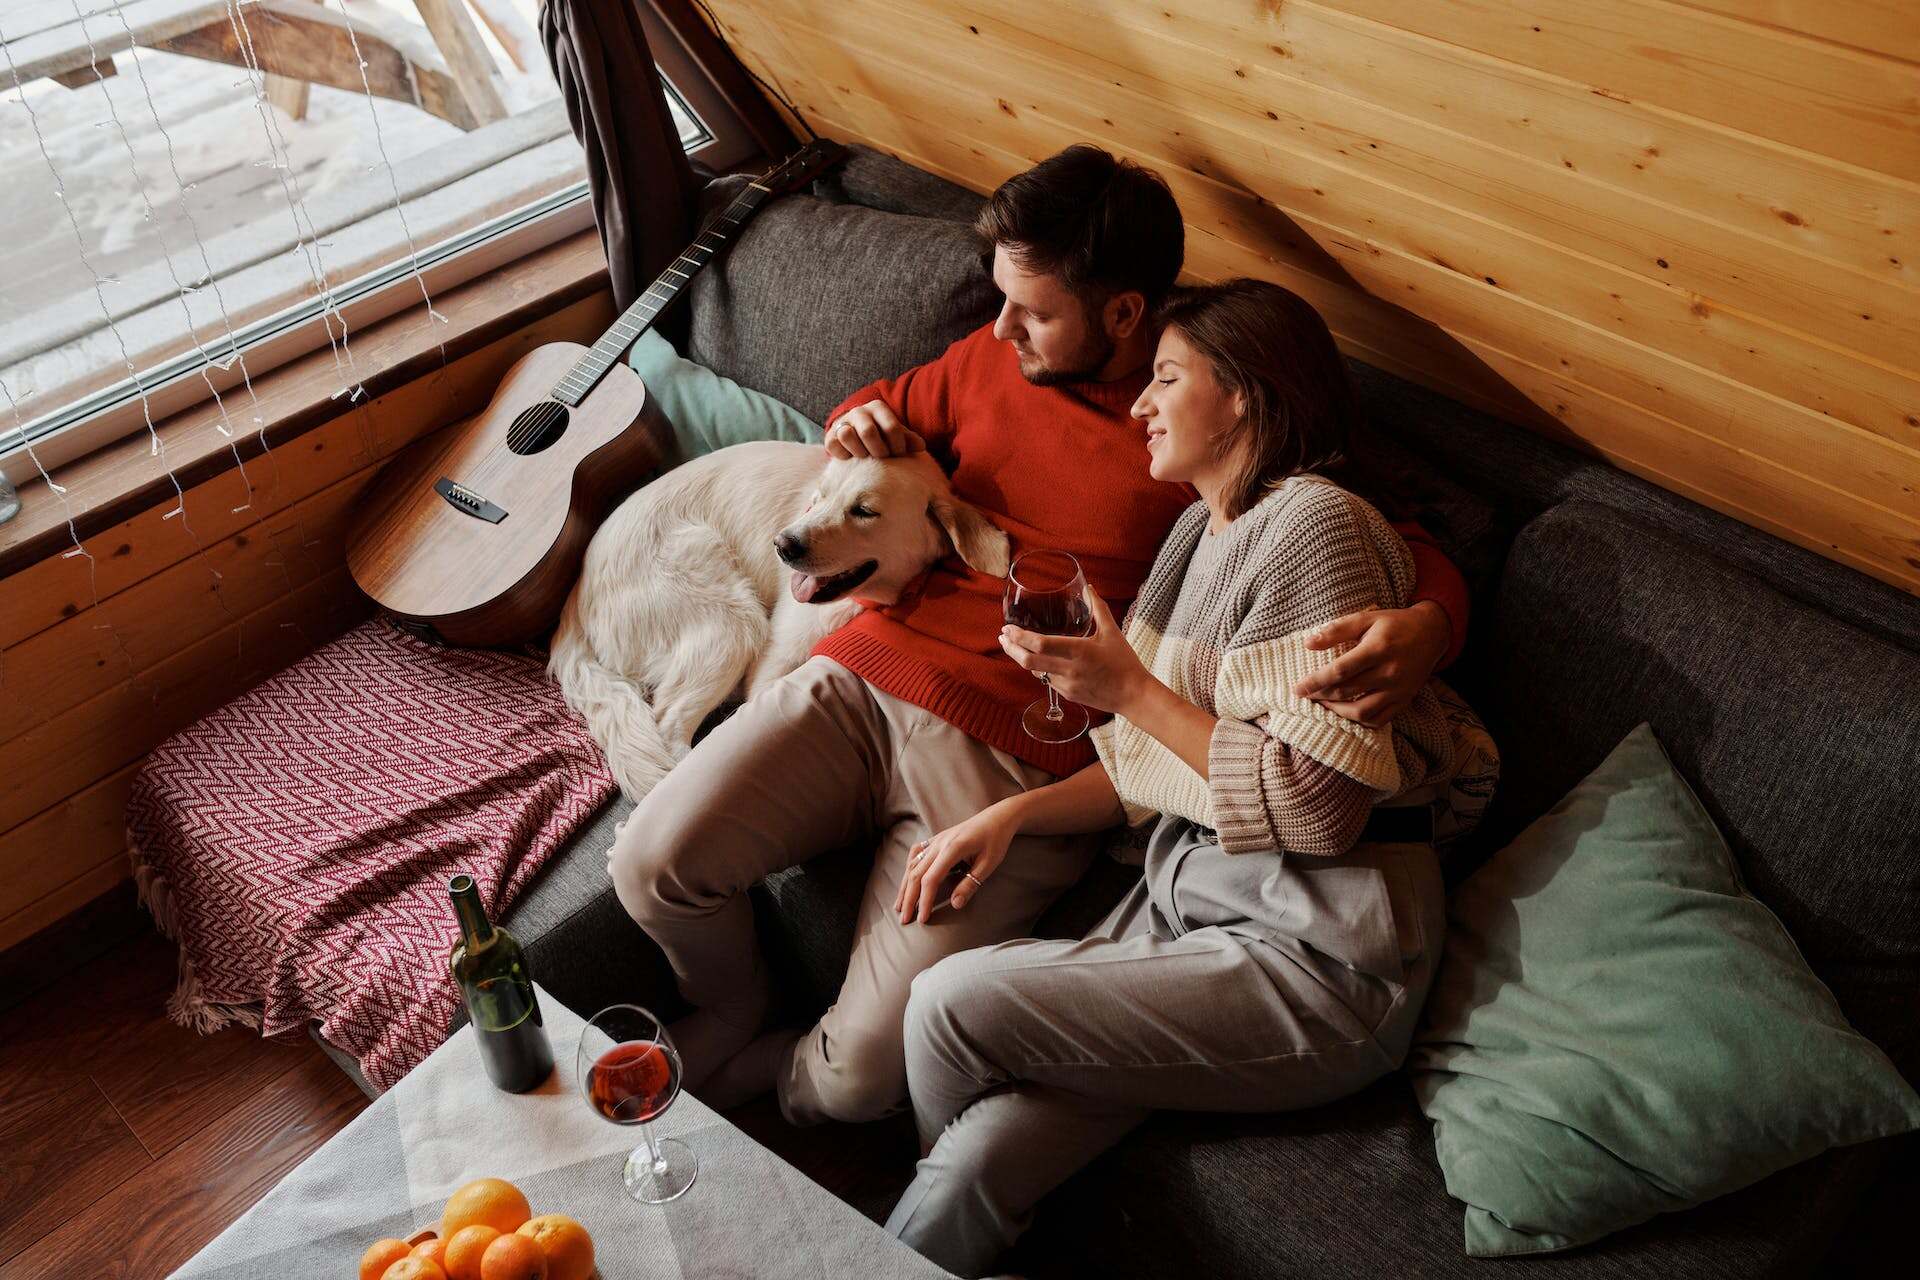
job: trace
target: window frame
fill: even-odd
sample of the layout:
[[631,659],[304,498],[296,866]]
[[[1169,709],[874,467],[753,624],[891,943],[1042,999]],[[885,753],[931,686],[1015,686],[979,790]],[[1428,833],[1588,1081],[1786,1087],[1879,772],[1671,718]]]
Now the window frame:
[[[236,328],[231,336],[210,340],[27,421],[0,421],[0,474],[18,487],[219,395],[224,398],[246,378],[256,378],[329,344],[329,316],[338,313],[350,334],[422,303],[422,285],[428,297],[472,280],[594,226],[587,181],[582,179],[541,199],[495,217],[333,289],[333,306],[311,297]],[[657,17],[650,5],[644,9],[664,88],[701,130],[703,137],[687,150],[689,161],[721,173],[760,151],[753,132],[716,88],[707,72],[668,31],[654,32]],[[253,434],[239,426],[246,414],[236,412],[235,438]]]

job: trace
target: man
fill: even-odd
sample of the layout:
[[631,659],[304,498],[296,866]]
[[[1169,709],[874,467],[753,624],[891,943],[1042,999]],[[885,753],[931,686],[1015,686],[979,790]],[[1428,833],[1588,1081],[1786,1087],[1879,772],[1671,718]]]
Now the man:
[[[719,725],[633,812],[611,852],[610,869],[621,903],[662,947],[694,1012],[672,1028],[688,1087],[719,1108],[774,1087],[789,1122],[874,1120],[905,1104],[902,1018],[913,976],[946,955],[1028,934],[1043,910],[1084,872],[1096,844],[1086,836],[1021,836],[995,876],[960,909],[941,909],[927,925],[902,926],[893,907],[911,845],[1011,794],[1045,785],[1094,759],[1088,740],[1043,744],[1021,729],[1021,713],[1040,688],[998,645],[1003,585],[950,556],[892,606],[869,608],[818,645],[808,662]],[[830,416],[825,446],[835,457],[931,449],[951,471],[953,489],[1009,535],[1013,548],[1058,547],[1076,555],[1091,586],[1119,615],[1140,586],[1166,533],[1194,493],[1150,478],[1144,430],[1128,413],[1150,375],[1152,310],[1175,284],[1185,231],[1176,202],[1159,176],[1091,147],[1075,146],[1008,180],[984,207],[975,227],[993,248],[992,276],[1006,299],[996,322],[956,342],[937,360],[857,391]],[[875,847],[845,983],[835,1004],[811,1030],[761,1033],[771,989],[745,890],[768,874],[855,841]],[[1404,705],[1461,637],[1465,592],[1458,574],[1414,526],[1400,526],[1415,542],[1419,601],[1409,609],[1358,614],[1329,625],[1320,645],[1360,642],[1297,693],[1376,724]]]

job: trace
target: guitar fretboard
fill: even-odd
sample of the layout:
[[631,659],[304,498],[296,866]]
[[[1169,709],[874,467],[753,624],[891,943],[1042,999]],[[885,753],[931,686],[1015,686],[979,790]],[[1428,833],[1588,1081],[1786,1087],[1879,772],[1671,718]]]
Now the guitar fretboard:
[[770,194],[772,189],[756,181],[748,183],[747,188],[704,228],[688,248],[671,263],[558,383],[552,393],[553,399],[576,408],[654,320],[670,304],[696,272],[707,264]]

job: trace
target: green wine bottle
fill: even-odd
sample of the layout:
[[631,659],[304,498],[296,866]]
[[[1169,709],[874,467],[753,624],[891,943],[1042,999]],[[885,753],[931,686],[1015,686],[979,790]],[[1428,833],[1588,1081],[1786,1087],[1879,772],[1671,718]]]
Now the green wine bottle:
[[519,945],[509,932],[488,922],[474,879],[463,873],[449,881],[449,892],[462,935],[452,950],[451,967],[476,1034],[488,1076],[497,1087],[508,1092],[524,1092],[544,1082],[552,1072],[553,1060],[533,985]]

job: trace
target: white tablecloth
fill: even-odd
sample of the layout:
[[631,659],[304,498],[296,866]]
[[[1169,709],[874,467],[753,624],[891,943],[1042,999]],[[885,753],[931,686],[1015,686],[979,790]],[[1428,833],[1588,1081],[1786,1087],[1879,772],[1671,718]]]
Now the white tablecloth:
[[507,1178],[526,1192],[534,1213],[561,1212],[580,1220],[594,1238],[600,1275],[606,1280],[753,1277],[913,1280],[947,1275],[747,1136],[689,1094],[682,1094],[655,1127],[657,1135],[678,1137],[696,1150],[702,1164],[697,1182],[681,1199],[658,1207],[630,1201],[620,1180],[624,1157],[641,1139],[639,1128],[610,1124],[588,1108],[576,1085],[574,1053],[583,1021],[542,991],[540,1003],[557,1062],[553,1076],[535,1092],[511,1096],[488,1083],[470,1027],[463,1029],[286,1177],[271,1192],[174,1275],[180,1279],[272,1275],[324,1278],[352,1276],[363,1249],[382,1236],[404,1238],[436,1222],[449,1192],[483,1175]]

